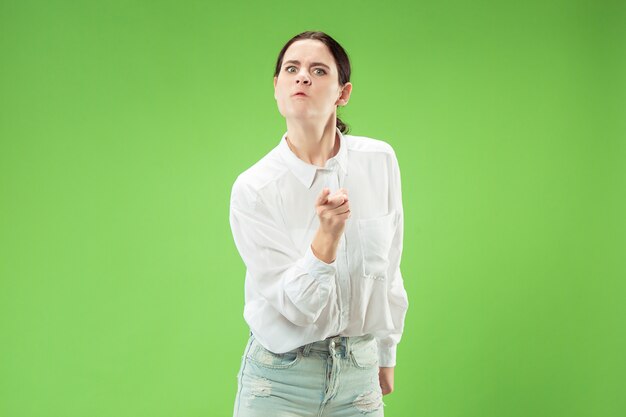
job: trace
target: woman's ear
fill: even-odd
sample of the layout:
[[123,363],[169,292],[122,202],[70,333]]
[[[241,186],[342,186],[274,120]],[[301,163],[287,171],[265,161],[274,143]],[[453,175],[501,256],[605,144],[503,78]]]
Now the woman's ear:
[[350,95],[351,95],[352,85],[350,82],[347,82],[342,88],[341,94],[335,104],[339,106],[344,106],[348,103]]

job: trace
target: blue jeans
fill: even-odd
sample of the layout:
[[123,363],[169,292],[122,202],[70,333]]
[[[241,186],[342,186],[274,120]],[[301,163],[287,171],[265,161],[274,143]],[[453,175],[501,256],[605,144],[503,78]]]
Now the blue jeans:
[[372,417],[384,416],[382,397],[378,376],[378,353],[376,341],[372,335],[353,337],[336,336],[302,346],[282,354],[273,353],[262,346],[251,333],[243,355],[240,370],[238,374],[238,389],[234,405],[234,417],[349,417],[366,415]]

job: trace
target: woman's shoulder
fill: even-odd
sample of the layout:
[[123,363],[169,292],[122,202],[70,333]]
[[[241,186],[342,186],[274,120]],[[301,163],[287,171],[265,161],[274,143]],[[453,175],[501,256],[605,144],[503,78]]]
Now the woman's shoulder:
[[232,186],[233,192],[238,191],[245,191],[249,193],[253,193],[257,192],[268,184],[280,177],[285,172],[286,168],[281,161],[276,148],[274,148],[251,166],[239,174],[236,178]]
[[393,147],[385,140],[377,138],[369,137],[370,136],[353,135],[343,135],[347,139],[348,149],[349,151],[364,152],[380,152],[395,155]]

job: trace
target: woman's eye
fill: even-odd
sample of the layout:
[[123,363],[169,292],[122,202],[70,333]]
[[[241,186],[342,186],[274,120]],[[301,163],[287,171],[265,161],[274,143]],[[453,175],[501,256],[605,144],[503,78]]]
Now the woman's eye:
[[[318,73],[319,75],[323,75],[327,73],[326,72],[325,70],[320,68],[317,68],[313,70],[315,71],[319,71]],[[293,68],[294,69],[297,67],[293,66],[287,66],[285,70],[290,73],[294,73],[295,72],[290,70]]]

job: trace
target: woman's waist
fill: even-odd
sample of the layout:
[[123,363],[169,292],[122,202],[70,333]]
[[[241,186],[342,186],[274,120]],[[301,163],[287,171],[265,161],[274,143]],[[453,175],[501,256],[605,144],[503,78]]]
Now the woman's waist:
[[328,352],[334,350],[340,350],[344,349],[347,351],[355,350],[376,342],[374,336],[370,334],[354,336],[345,336],[337,335],[328,337],[325,339],[305,344],[299,347],[299,349],[304,350]]

